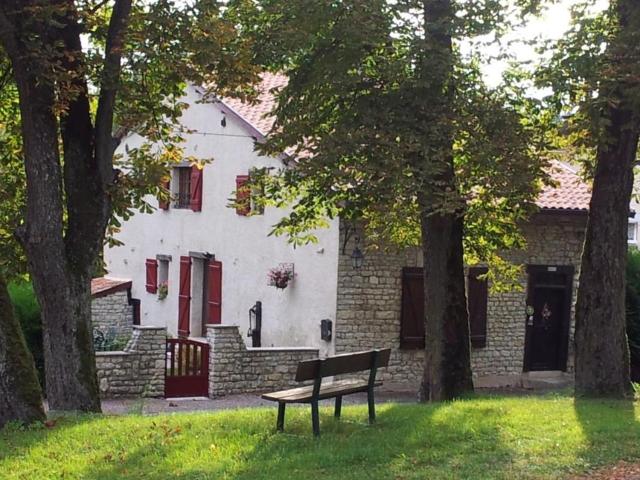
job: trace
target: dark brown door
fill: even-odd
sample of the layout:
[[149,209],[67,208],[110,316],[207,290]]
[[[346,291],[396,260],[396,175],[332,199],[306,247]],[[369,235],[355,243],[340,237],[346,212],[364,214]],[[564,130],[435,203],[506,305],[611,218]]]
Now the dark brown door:
[[573,276],[573,267],[547,267],[529,266],[528,310],[526,317],[525,358],[524,371],[566,370],[571,303],[571,288]]

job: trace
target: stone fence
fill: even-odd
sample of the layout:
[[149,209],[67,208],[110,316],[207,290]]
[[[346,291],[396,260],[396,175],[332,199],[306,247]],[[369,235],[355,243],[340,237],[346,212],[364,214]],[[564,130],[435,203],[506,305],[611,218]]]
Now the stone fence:
[[162,327],[142,326],[133,326],[131,338],[123,351],[96,352],[97,373],[101,395],[103,397],[116,397],[135,396],[156,397],[163,396],[164,390],[166,335],[166,328]]
[[207,330],[207,339],[210,346],[209,375],[209,393],[211,397],[242,393],[253,393],[288,388],[297,384],[294,380],[298,362],[318,357],[319,351],[315,348],[247,348],[240,334],[238,326],[224,325],[208,325]]

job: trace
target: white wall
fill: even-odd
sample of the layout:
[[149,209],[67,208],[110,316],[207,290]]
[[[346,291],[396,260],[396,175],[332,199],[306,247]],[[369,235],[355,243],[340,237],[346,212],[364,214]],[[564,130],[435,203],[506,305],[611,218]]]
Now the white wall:
[[[125,246],[105,249],[105,258],[109,275],[133,279],[132,296],[141,299],[141,324],[166,326],[171,334],[177,334],[179,270],[179,257],[192,251],[212,253],[223,264],[222,323],[238,325],[247,342],[248,310],[261,299],[263,312],[262,346],[315,346],[323,353],[332,353],[333,345],[320,339],[320,319],[328,318],[335,322],[337,289],[338,236],[338,221],[331,222],[331,228],[317,232],[320,243],[296,248],[289,245],[284,237],[267,236],[272,227],[285,213],[273,208],[267,208],[265,214],[245,217],[236,214],[235,209],[227,207],[235,185],[236,175],[247,174],[251,167],[282,166],[280,160],[258,156],[253,149],[254,141],[249,130],[231,114],[226,114],[226,127],[221,127],[224,105],[196,104],[199,95],[191,88],[186,99],[192,105],[185,113],[182,121],[185,126],[199,132],[187,136],[186,154],[206,158],[213,157],[213,163],[206,165],[203,174],[203,203],[201,212],[171,208],[167,211],[158,210],[151,214],[138,213],[124,225],[117,237]],[[157,295],[145,291],[145,258],[155,258],[157,254],[172,255],[169,267],[169,294],[165,300],[157,301]],[[267,271],[281,263],[294,263],[296,279],[283,291],[267,285]],[[123,141],[118,150],[122,154],[127,144],[130,148],[141,144],[140,137],[130,136]],[[192,312],[201,306],[192,304]],[[157,205],[157,200],[151,199],[151,205]]]

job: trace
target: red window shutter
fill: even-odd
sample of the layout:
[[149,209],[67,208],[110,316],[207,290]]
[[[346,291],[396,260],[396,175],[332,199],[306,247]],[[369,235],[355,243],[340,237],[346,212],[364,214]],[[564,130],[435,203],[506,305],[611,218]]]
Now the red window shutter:
[[[169,208],[169,204],[170,204],[169,200],[160,200],[159,203],[159,208],[163,210],[168,210]],[[162,187],[170,192],[170,180],[166,180],[162,182]]]
[[207,324],[220,324],[221,322],[222,285],[222,262],[211,260],[208,265],[208,277],[207,281],[208,285],[208,313]]
[[190,206],[191,210],[196,211],[201,211],[202,207],[203,173],[203,169],[199,168],[199,167],[195,165],[191,167],[190,196]]
[[478,277],[487,273],[488,269],[485,267],[473,267],[469,269],[468,278],[468,294],[467,296],[469,317],[471,345],[476,348],[484,348],[486,344],[487,314],[488,296],[488,287],[486,279],[479,279]]
[[425,347],[425,339],[424,298],[424,276],[422,268],[406,267],[402,271],[402,297],[400,335],[400,347],[407,349],[420,349]]
[[180,256],[180,273],[179,296],[178,329],[178,334],[181,336],[188,336],[190,332],[190,312],[191,290],[191,258],[188,256]]
[[145,263],[146,267],[146,291],[153,294],[157,293],[157,278],[158,264],[157,260],[153,259],[147,259]]
[[236,178],[236,213],[239,215],[246,216],[250,213],[251,209],[251,192],[248,184],[250,179],[249,175],[238,175]]

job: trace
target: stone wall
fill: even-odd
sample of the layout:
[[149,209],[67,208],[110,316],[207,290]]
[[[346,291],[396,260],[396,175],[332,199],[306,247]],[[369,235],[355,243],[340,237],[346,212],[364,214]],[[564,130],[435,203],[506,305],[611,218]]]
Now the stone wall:
[[113,331],[116,339],[126,339],[131,336],[133,321],[133,306],[129,304],[128,292],[123,290],[97,297],[92,299],[92,322],[93,328],[101,330],[105,335]]
[[[490,295],[488,304],[487,343],[485,348],[472,350],[472,366],[478,385],[510,385],[517,383],[523,371],[524,354],[527,277],[525,272],[520,279],[521,291]],[[585,217],[576,217],[556,215],[541,216],[523,228],[527,241],[527,250],[510,252],[506,257],[515,263],[526,265],[544,265],[571,266],[575,267],[572,294],[571,317],[567,370],[572,373],[574,366],[573,349],[574,315],[582,247],[584,237]]]
[[209,395],[212,397],[242,393],[262,392],[288,388],[297,384],[294,380],[298,363],[303,360],[317,358],[319,351],[315,348],[247,348],[240,334],[238,326],[224,325],[208,325],[207,330],[207,339],[210,346]]
[[130,340],[123,351],[103,352],[96,352],[96,360],[98,379],[102,398],[135,396],[156,397],[163,396],[164,392],[166,333],[166,327],[138,326],[133,326]]
[[[335,352],[342,353],[374,348],[391,347],[392,351],[389,367],[381,376],[390,388],[417,389],[421,379],[424,355],[422,350],[400,350],[400,324],[402,285],[402,266],[419,267],[423,265],[421,251],[416,248],[399,251],[392,249],[367,250],[362,268],[353,269],[350,256],[354,246],[352,237],[340,253],[338,280],[338,295],[335,334]],[[520,383],[523,368],[527,277],[524,273],[520,279],[521,291],[489,295],[486,348],[472,348],[472,365],[476,384],[482,386],[512,385]],[[573,302],[574,305],[585,221],[584,217],[564,215],[539,215],[523,228],[528,244],[526,250],[510,252],[509,259],[521,264],[548,265],[571,265],[575,267]],[[573,369],[573,305],[568,369]]]

